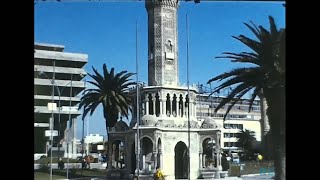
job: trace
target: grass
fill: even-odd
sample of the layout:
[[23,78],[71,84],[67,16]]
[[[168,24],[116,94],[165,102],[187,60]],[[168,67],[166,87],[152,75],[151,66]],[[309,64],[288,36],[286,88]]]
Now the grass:
[[[69,178],[73,178],[88,177],[106,176],[106,170],[94,169],[84,169],[86,170],[79,169],[75,169],[71,168],[70,170],[69,168]],[[35,171],[34,174],[35,180],[39,180],[50,179],[50,171],[45,172],[39,171]],[[53,179],[66,179],[66,174],[67,170],[65,169],[61,170],[55,169],[53,171]]]
[[[34,180],[43,180],[50,179],[50,173],[40,172],[34,172]],[[55,180],[62,179],[66,179],[66,176],[54,175],[53,173],[52,179]]]

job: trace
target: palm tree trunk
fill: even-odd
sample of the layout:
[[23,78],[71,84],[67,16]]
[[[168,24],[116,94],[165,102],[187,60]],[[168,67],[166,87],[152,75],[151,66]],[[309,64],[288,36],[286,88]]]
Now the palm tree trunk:
[[265,92],[265,96],[267,100],[269,107],[268,105],[267,113],[269,118],[271,135],[272,135],[272,139],[274,144],[274,153],[275,175],[275,180],[285,180],[285,174],[286,163],[285,159],[286,153],[286,147],[285,142],[286,134],[285,123],[286,119],[285,114],[286,107],[285,106],[285,92],[284,88],[279,87],[281,88],[266,89]]
[[269,121],[266,111],[268,107],[266,99],[263,94],[263,89],[260,94],[259,92],[260,103],[260,107],[261,117],[260,123],[261,129],[261,147],[263,156],[265,156],[267,160],[268,159],[270,158],[271,143],[268,136],[269,130],[270,130]]
[[269,121],[266,111],[266,110],[268,107],[267,102],[265,97],[261,94],[260,96],[259,94],[260,102],[261,119],[260,123],[261,121],[261,141],[264,138],[269,131],[270,130]]

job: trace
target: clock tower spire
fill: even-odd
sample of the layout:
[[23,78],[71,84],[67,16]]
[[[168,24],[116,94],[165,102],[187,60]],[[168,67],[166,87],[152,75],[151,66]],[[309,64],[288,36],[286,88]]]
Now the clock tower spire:
[[177,20],[177,9],[179,4],[178,0],[152,0],[148,1],[147,0],[145,5],[148,13],[148,86],[178,86],[178,55]]

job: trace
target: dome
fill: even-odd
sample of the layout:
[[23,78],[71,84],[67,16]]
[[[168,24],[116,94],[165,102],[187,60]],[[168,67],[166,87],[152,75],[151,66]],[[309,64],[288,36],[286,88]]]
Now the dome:
[[215,120],[207,118],[208,119],[205,119],[202,125],[204,128],[204,126],[208,128],[218,128],[218,125],[215,121]]
[[154,126],[156,124],[157,120],[158,120],[156,116],[150,115],[144,115],[141,120],[141,124],[147,126]]
[[125,122],[121,120],[119,121],[114,125],[116,126],[114,126],[117,131],[124,131],[129,128],[127,124],[126,122],[125,124]]

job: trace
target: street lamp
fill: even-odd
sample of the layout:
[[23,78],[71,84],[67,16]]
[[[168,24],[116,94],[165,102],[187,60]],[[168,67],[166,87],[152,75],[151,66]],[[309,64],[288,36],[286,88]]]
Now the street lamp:
[[[59,126],[59,130],[61,130],[61,124],[60,120],[61,114],[61,95],[64,89],[70,84],[71,88],[70,90],[69,109],[69,120],[71,123],[71,104],[72,92],[72,88],[73,74],[71,74],[71,81],[68,83],[60,90],[58,86],[55,82],[55,78],[54,80],[55,75],[55,71],[53,71],[53,80],[51,80],[52,86],[53,84],[53,89],[52,102],[54,102],[54,87],[55,87],[57,91],[59,96],[58,103],[58,116]],[[69,161],[69,134],[67,134],[67,177],[68,179]],[[51,174],[50,179],[52,179],[52,148],[53,144],[51,141],[51,150],[50,148],[51,156]],[[42,71],[40,71],[39,74],[42,75],[42,74],[46,76],[49,80],[50,79],[46,73]],[[53,125],[51,127],[51,133],[50,138],[52,142],[53,136],[52,138]],[[54,125],[53,116],[53,109],[52,111],[52,125],[53,123]],[[58,152],[60,153],[60,147],[58,144]],[[84,77],[84,76],[81,72],[79,76]],[[60,154],[58,155],[60,158]]]
[[[61,113],[61,93],[63,93],[63,91],[67,86],[68,85],[71,83],[71,92],[72,90],[72,73],[71,76],[71,81],[65,85],[64,86],[61,90],[60,90],[58,86],[55,82],[55,80],[51,80],[51,82],[53,86],[54,87],[55,87],[58,93],[58,116],[59,126],[61,126],[60,123],[61,119],[60,121]],[[45,72],[41,71],[40,70],[39,75],[44,75],[49,79],[51,79]],[[71,95],[72,95],[70,91],[70,102],[71,100]],[[56,73],[54,72],[53,72],[54,74]],[[54,97],[53,98],[54,100]],[[59,146],[58,147],[59,149]]]
[[[82,146],[82,151],[81,161],[83,161],[82,157],[83,159],[84,157],[83,158],[84,150],[84,125],[85,127],[84,123],[85,119],[83,116],[82,121],[82,142],[81,140]],[[86,82],[88,81],[84,80],[85,89],[86,89]],[[83,92],[83,96],[85,94],[85,90]],[[83,110],[85,109],[84,107]]]
[[[188,22],[189,18],[189,14],[191,9],[188,9],[186,15],[186,40],[187,58],[187,95],[188,93],[187,101],[187,105],[188,105],[187,109],[188,113],[187,112],[188,124],[188,145],[187,149],[188,159],[188,180],[190,180],[190,172],[191,170],[190,161],[191,163],[190,158],[190,123],[190,95],[189,78],[189,26]],[[200,2],[197,1],[192,7],[192,9],[195,5],[195,4]]]

